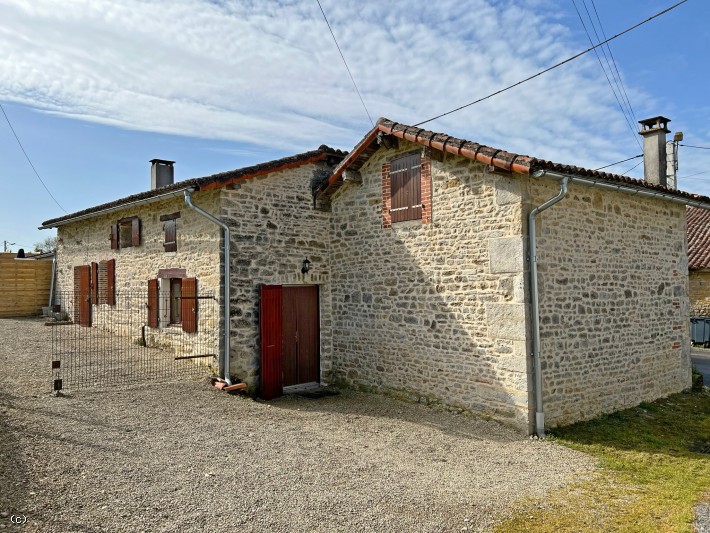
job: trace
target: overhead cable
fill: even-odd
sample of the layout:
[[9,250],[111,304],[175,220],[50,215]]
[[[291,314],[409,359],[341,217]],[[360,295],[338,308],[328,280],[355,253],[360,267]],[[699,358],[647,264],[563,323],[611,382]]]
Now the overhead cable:
[[440,114],[426,120],[414,124],[414,126],[420,126],[479,103],[518,86],[566,64],[611,41],[667,13],[688,1],[689,0],[682,0],[673,5],[605,40],[564,60],[557,63],[535,74],[497,91],[451,110]]
[[357,85],[345,58],[339,45],[329,22],[319,0],[316,0],[333,39],[338,50],[349,75],[353,85],[357,93],[363,107],[373,127],[374,127],[374,122],[367,108]]
[[66,213],[68,213],[56,199],[40,176],[26,151],[21,142],[1,103],[0,104],[0,108],[17,142],[29,164],[38,179],[46,191],[59,208]]
[[596,171],[600,170],[620,164],[634,159],[643,157],[643,154],[638,154],[640,155],[633,156],[623,160],[594,169]]

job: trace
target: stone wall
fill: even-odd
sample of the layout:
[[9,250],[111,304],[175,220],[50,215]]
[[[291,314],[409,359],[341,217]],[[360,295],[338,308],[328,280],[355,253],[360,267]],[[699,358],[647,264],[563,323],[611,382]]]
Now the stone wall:
[[[320,368],[323,381],[329,381],[332,355],[331,329],[332,325],[328,250],[329,213],[314,210],[310,189],[310,182],[314,172],[321,164],[309,164],[259,177],[232,186],[222,192],[221,207],[222,218],[228,223],[232,232],[231,266],[232,270],[232,324],[231,370],[233,374],[248,383],[251,392],[255,392],[260,382],[259,306],[260,298],[259,293],[261,284],[282,285],[318,285],[320,301]],[[310,272],[304,275],[300,272],[304,258],[311,260]]]
[[[187,356],[191,343],[205,347],[209,343],[215,345],[215,353],[219,353],[218,341],[220,328],[221,288],[221,254],[220,250],[221,230],[213,223],[187,206],[181,196],[111,213],[58,227],[57,244],[57,296],[65,311],[72,317],[73,297],[73,267],[115,258],[115,287],[117,298],[116,306],[101,304],[91,306],[95,327],[103,327],[123,336],[139,339],[142,335],[139,327],[147,322],[147,281],[157,277],[160,269],[178,268],[185,269],[186,277],[197,277],[199,294],[214,294],[218,302],[198,307],[198,333],[186,335],[177,327],[145,330],[149,345],[179,347]],[[137,216],[141,219],[141,246],[111,249],[110,228],[119,218]],[[177,220],[177,252],[164,252],[164,238],[163,224],[158,217],[179,211],[181,216]],[[219,191],[193,194],[193,203],[213,213],[219,213]]]
[[[685,207],[678,204],[573,184],[567,197],[538,217],[538,248],[542,355],[546,425],[551,427],[589,418],[678,392],[690,386],[691,374],[689,350],[688,292]],[[559,181],[529,179],[528,183],[533,205],[538,205],[559,192]]]
[[689,290],[691,306],[691,316],[710,316],[710,271],[706,270],[689,271]]
[[333,310],[333,378],[359,388],[388,392],[427,402],[437,402],[487,414],[528,430],[528,376],[526,356],[526,316],[520,182],[513,178],[488,173],[482,164],[447,154],[443,162],[431,161],[432,195],[431,223],[416,221],[393,223],[391,228],[383,227],[382,166],[396,156],[422,147],[402,141],[398,150],[379,149],[361,169],[362,184],[345,184],[333,195],[330,256]]

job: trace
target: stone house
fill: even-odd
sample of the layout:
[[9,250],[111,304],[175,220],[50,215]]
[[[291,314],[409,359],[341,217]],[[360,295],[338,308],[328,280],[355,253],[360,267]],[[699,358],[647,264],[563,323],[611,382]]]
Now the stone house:
[[[221,349],[224,379],[245,381],[251,391],[271,399],[296,384],[335,383],[483,413],[542,436],[545,428],[570,423],[681,391],[691,385],[686,230],[686,205],[710,209],[710,199],[667,188],[659,175],[639,180],[514,154],[461,139],[381,119],[349,154],[326,148],[214,176],[161,185],[159,174],[173,163],[153,160],[154,187],[150,191],[43,223],[58,228],[58,287],[72,288],[76,283],[76,268],[92,263],[112,265],[116,289],[137,287],[167,295],[176,276],[197,281],[230,302],[224,328],[230,330]],[[654,147],[666,132],[667,118],[643,122],[644,142]],[[145,318],[158,331],[162,318]]]

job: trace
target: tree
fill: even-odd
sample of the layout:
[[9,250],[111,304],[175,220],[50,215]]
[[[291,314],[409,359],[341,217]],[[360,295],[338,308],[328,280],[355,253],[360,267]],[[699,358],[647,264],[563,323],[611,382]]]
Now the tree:
[[51,252],[55,250],[57,245],[57,240],[56,236],[46,238],[42,241],[34,244],[34,252],[42,253]]

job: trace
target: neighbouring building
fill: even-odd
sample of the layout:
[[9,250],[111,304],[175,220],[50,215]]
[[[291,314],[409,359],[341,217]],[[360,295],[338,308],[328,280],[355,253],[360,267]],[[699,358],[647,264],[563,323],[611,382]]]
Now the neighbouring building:
[[[191,316],[189,306],[175,310],[182,290],[191,297],[205,290],[224,295],[226,265],[229,269],[229,344],[226,377],[245,382],[253,393],[272,398],[290,386],[313,382],[336,383],[484,413],[530,432],[569,423],[678,392],[690,386],[688,259],[686,240],[686,205],[710,210],[710,200],[664,186],[660,171],[668,119],[657,117],[642,123],[648,173],[643,181],[533,158],[382,119],[349,154],[322,146],[318,150],[213,176],[172,183],[172,161],[153,160],[152,190],[43,223],[58,228],[58,288],[77,294],[97,294],[68,304],[75,320],[90,325],[91,314],[103,312],[118,291],[137,289],[146,293],[145,323],[154,337],[173,326],[199,335],[199,316]],[[228,266],[223,255],[228,230],[230,247]]]
[[692,316],[710,316],[710,211],[693,207],[687,207],[687,220],[688,228],[687,232],[688,246],[689,286],[691,312]]

